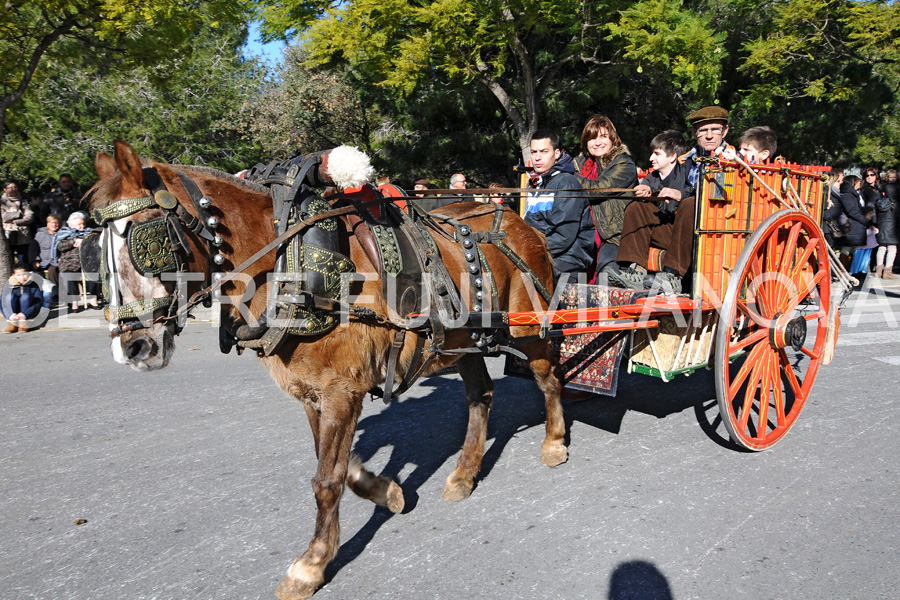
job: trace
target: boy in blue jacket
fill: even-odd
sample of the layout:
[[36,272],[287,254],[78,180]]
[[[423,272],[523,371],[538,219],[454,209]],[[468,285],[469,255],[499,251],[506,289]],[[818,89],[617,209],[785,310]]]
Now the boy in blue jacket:
[[560,150],[558,134],[549,129],[539,129],[533,135],[531,141],[531,156],[534,170],[530,177],[529,188],[535,190],[527,195],[524,220],[544,235],[558,274],[567,273],[586,273],[591,268],[594,252],[593,225],[590,216],[588,199],[580,192],[570,190],[580,190],[581,186],[574,176],[574,165],[570,156]]

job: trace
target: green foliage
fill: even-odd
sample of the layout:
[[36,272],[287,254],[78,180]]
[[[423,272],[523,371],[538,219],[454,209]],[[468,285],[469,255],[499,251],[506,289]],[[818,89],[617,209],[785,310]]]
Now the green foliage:
[[321,69],[306,66],[307,54],[300,47],[292,47],[286,52],[283,63],[260,95],[244,105],[244,109],[253,137],[260,141],[266,153],[274,157],[285,158],[298,153],[310,152],[346,144],[355,145],[370,153],[374,151],[375,143],[383,120],[375,106],[361,96],[359,91],[365,87],[360,77],[349,68]]
[[720,83],[722,62],[726,55],[723,45],[726,37],[725,32],[714,32],[709,18],[682,9],[682,0],[643,0],[622,11],[618,22],[609,24],[610,38],[621,44],[624,57],[637,64],[638,73],[646,65],[666,71],[672,84],[702,102],[713,102]]
[[97,150],[110,148],[113,138],[122,138],[133,144],[139,153],[165,162],[208,165],[233,172],[263,159],[260,146],[250,138],[240,119],[241,108],[245,101],[259,92],[265,74],[256,64],[238,58],[240,35],[223,36],[217,31],[205,29],[176,58],[150,67],[138,67],[126,72],[105,66],[73,68],[71,62],[48,61],[45,68],[47,79],[25,96],[22,109],[17,111],[0,156],[7,170],[29,174],[37,180],[52,181],[62,172],[71,172],[79,182],[88,183],[94,179],[93,158]]

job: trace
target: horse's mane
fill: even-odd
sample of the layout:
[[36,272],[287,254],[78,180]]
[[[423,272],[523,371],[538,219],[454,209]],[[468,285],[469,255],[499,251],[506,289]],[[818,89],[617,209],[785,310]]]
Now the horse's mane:
[[[142,165],[146,167],[162,167],[205,175],[226,183],[232,184],[247,190],[268,195],[270,190],[264,186],[245,180],[221,170],[206,166],[174,165],[146,161],[142,161]],[[86,193],[84,198],[87,203],[88,210],[91,211],[95,208],[102,208],[108,205],[112,199],[117,198],[121,190],[121,178],[116,177],[99,181]]]
[[219,180],[238,185],[239,187],[260,193],[269,194],[269,189],[264,186],[244,179],[212,167],[187,165],[165,165],[173,168],[198,173],[210,176]]

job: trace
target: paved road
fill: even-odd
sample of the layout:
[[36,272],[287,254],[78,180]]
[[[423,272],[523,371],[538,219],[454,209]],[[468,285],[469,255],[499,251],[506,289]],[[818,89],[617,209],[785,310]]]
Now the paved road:
[[[371,467],[398,477],[406,494],[408,513],[394,516],[348,493],[342,503],[343,546],[317,599],[719,599],[900,599],[900,454],[897,386],[900,381],[900,283],[885,289],[856,294],[847,311],[835,362],[821,371],[814,394],[795,428],[777,447],[759,454],[735,451],[709,423],[715,417],[714,384],[707,372],[666,384],[647,377],[622,375],[618,396],[568,404],[566,412],[571,438],[569,462],[552,470],[539,465],[543,403],[533,383],[502,376],[502,363],[490,361],[498,385],[484,472],[472,497],[458,504],[441,500],[443,481],[452,469],[465,431],[461,381],[455,376],[422,380],[401,402],[366,403],[356,445]],[[289,563],[305,549],[312,531],[315,506],[309,482],[315,469],[311,437],[302,407],[279,392],[253,357],[220,356],[211,323],[193,323],[179,339],[176,358],[167,370],[144,375],[113,364],[95,313],[84,313],[34,333],[0,336],[0,516],[0,599],[269,599]]]

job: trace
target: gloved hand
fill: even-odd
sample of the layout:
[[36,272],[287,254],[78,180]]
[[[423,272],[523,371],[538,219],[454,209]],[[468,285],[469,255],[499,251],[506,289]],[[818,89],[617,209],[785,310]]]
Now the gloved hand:
[[660,211],[669,214],[675,214],[680,203],[680,201],[677,201],[670,198],[661,199],[657,202],[657,206]]

